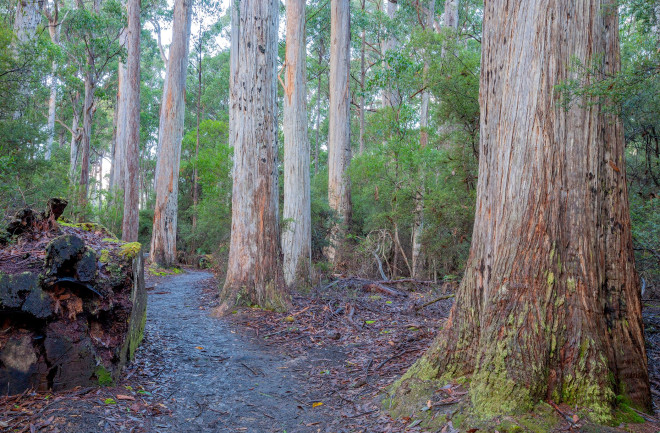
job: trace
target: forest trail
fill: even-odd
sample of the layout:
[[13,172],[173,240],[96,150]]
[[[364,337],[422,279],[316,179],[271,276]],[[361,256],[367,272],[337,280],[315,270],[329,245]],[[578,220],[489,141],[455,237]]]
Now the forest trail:
[[150,291],[146,330],[147,342],[138,355],[138,363],[144,357],[158,357],[163,369],[159,377],[165,387],[158,392],[167,396],[167,406],[172,412],[171,417],[161,418],[153,427],[156,432],[219,432],[244,431],[248,432],[311,431],[305,424],[312,424],[313,420],[302,407],[307,406],[303,389],[289,368],[296,361],[263,345],[257,346],[232,330],[226,321],[211,316],[211,309],[201,304],[203,283],[213,278],[211,273],[186,271],[188,272],[165,278]]

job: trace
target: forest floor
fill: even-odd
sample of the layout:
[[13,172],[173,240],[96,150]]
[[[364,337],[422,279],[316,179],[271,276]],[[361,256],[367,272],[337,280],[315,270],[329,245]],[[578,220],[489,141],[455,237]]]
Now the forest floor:
[[[348,278],[294,297],[291,310],[284,315],[254,308],[242,310],[222,318],[214,317],[218,283],[211,273],[188,271],[178,275],[150,278],[148,317],[144,342],[121,382],[110,387],[77,389],[58,393],[31,393],[10,397],[0,397],[0,431],[88,433],[109,432],[365,432],[422,432],[416,419],[391,420],[381,408],[378,397],[427,347],[448,314],[452,300],[446,299],[424,306],[455,288],[451,284],[437,286],[403,283],[395,285]],[[660,302],[645,303],[649,366],[656,405],[660,401]],[[464,397],[459,387],[444,387],[433,407],[454,404]],[[569,419],[557,431],[583,431],[580,420],[575,422],[569,407],[560,409]],[[660,432],[660,425],[650,422],[610,431]],[[440,432],[449,433],[458,431],[449,425]]]

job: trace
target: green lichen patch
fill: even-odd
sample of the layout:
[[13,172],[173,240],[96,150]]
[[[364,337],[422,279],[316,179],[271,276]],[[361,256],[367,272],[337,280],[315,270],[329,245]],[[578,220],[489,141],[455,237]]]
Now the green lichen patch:
[[61,218],[57,221],[60,226],[76,228],[85,231],[95,233],[100,233],[108,237],[105,239],[112,239],[116,240],[117,236],[112,233],[112,232],[102,225],[97,223],[90,222],[78,223],[71,223]]
[[138,256],[141,250],[141,244],[138,242],[133,242],[129,243],[122,244],[119,248],[119,255],[123,258],[128,259],[132,259]]
[[94,373],[100,386],[112,386],[114,383],[111,373],[102,365],[98,365],[95,370]]
[[105,249],[103,249],[100,251],[99,260],[101,263],[108,263],[110,259],[110,254],[109,250]]

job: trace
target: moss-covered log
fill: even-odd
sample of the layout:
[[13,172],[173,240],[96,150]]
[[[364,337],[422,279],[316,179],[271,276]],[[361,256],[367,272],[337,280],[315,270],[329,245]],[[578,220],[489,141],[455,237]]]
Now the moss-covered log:
[[[146,296],[142,253],[140,245],[135,243],[125,244],[114,238],[102,227],[90,224],[77,225],[56,223],[47,211],[44,215],[24,209],[8,229],[15,234],[0,251],[0,394],[16,394],[30,388],[40,390],[58,390],[95,384],[107,384],[118,378],[123,367],[131,359],[142,338],[146,319]],[[30,215],[30,224],[19,223],[26,215]]]
[[496,0],[485,4],[481,77],[481,115],[479,185],[471,252],[451,316],[430,349],[393,387],[395,414],[412,407],[409,402],[426,399],[435,386],[460,378],[468,378],[472,415],[483,418],[532,410],[543,399],[584,407],[591,418],[601,423],[613,420],[618,402],[627,401],[643,410],[650,408],[649,382],[644,344],[639,285],[634,265],[625,173],[623,129],[620,120],[596,105],[579,100],[568,108],[561,105],[556,86],[578,77],[570,66],[576,60],[609,77],[619,71],[618,19],[614,1],[606,0],[583,2],[548,1],[508,2]]

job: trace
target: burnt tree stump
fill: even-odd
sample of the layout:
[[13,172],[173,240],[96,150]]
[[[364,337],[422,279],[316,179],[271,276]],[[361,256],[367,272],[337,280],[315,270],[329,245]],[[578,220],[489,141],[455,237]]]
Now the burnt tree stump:
[[38,213],[28,209],[21,210],[9,227],[10,240],[0,249],[0,394],[16,394],[28,389],[57,391],[77,386],[108,384],[119,378],[122,369],[132,358],[142,339],[146,318],[143,254],[139,243],[123,243],[101,226],[93,224],[68,224],[57,220],[66,205],[63,200],[50,200],[46,213]]

